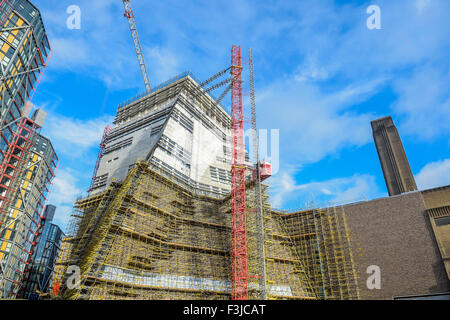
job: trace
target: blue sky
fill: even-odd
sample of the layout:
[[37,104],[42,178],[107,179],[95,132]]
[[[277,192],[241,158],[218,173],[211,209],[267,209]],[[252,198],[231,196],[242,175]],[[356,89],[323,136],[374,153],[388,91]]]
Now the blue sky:
[[[450,2],[446,0],[347,1],[329,0],[258,1],[242,0],[153,1],[133,0],[132,4],[135,11],[138,29],[152,84],[156,84],[188,69],[203,80],[229,65],[231,44],[241,44],[245,54],[249,47],[253,48],[259,128],[280,129],[280,171],[270,179],[273,206],[287,210],[305,207],[312,201],[316,204],[340,203],[388,196],[371,134],[370,120],[391,114],[399,130],[418,185],[420,189],[450,184],[450,18]],[[33,100],[34,105],[45,109],[49,114],[43,133],[51,138],[61,161],[49,201],[58,206],[56,221],[66,225],[71,213],[73,200],[87,190],[97,155],[99,140],[106,124],[111,123],[118,104],[144,90],[121,0],[33,0],[42,14],[52,48],[54,52]],[[381,9],[381,30],[368,30],[366,7],[376,3]],[[66,27],[67,9],[71,4],[81,7],[81,30],[71,30]]]

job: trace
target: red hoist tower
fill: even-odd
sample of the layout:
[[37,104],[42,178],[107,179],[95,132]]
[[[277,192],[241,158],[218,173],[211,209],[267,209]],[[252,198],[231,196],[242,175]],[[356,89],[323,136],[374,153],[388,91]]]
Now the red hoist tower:
[[243,126],[244,120],[243,114],[242,67],[241,47],[233,45],[231,53],[231,120],[232,142],[232,166],[231,170],[232,178],[232,276],[232,300],[248,300],[248,281],[247,258],[247,224],[246,219],[245,188],[245,154]]

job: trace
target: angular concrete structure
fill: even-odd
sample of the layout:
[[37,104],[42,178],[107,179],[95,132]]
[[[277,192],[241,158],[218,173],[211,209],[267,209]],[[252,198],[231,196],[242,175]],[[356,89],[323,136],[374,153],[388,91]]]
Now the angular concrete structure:
[[126,177],[129,171],[138,160],[149,161],[153,167],[164,170],[172,178],[201,194],[214,194],[223,196],[229,193],[231,186],[231,173],[230,127],[231,123],[230,117],[223,108],[216,103],[208,94],[203,94],[198,97],[202,90],[191,74],[185,73],[156,88],[151,93],[119,107],[112,129],[105,142],[105,148],[92,189],[92,194],[96,194],[105,190],[114,178],[120,182]]

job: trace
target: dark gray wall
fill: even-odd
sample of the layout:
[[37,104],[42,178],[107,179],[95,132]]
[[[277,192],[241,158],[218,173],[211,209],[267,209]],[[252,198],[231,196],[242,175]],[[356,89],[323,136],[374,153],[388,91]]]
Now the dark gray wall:
[[[417,295],[450,291],[449,283],[445,271],[429,220],[425,212],[425,206],[421,192],[415,192],[392,197],[346,205],[344,209],[348,219],[348,225],[353,245],[354,256],[358,277],[358,284],[362,299],[391,299],[396,296]],[[381,289],[368,289],[366,283],[369,276],[366,272],[369,265],[378,265],[381,269]]]

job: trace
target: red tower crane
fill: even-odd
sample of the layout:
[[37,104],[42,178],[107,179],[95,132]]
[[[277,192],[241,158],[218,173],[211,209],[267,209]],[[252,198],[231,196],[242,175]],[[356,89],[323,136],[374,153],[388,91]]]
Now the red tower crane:
[[125,10],[124,15],[128,20],[129,26],[133,40],[140,67],[144,82],[147,93],[151,91],[151,88],[149,78],[147,71],[143,53],[142,50],[139,39],[136,25],[133,10],[132,11],[130,0],[122,0],[124,5]]
[[232,142],[233,146],[232,151],[232,166],[231,170],[232,178],[232,276],[232,296],[233,300],[248,300],[248,281],[247,258],[247,229],[246,214],[245,191],[245,152],[243,127],[244,119],[243,113],[242,66],[241,47],[233,45],[231,53],[231,120]]

